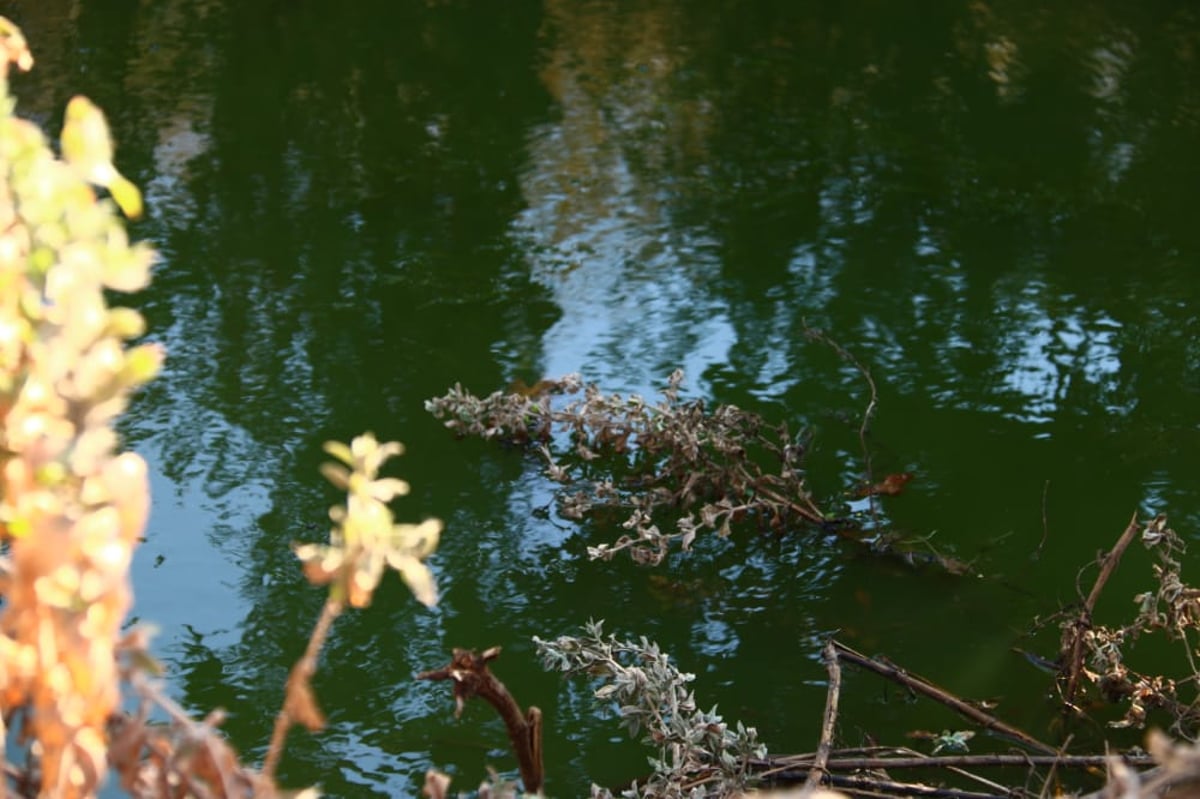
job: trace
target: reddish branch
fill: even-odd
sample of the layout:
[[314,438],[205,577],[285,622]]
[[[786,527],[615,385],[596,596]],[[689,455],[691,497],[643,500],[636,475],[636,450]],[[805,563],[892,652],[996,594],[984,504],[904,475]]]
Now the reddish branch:
[[530,707],[525,714],[507,689],[488,669],[487,663],[499,656],[500,649],[497,645],[479,654],[474,651],[454,648],[451,664],[441,668],[417,674],[417,680],[452,680],[456,705],[455,716],[459,717],[467,700],[474,696],[480,696],[495,708],[504,722],[515,754],[526,793],[540,794],[544,781],[544,771],[542,755],[542,715],[538,707]]
[[334,621],[343,609],[343,604],[327,598],[304,653],[293,667],[286,684],[284,703],[276,719],[262,771],[266,778],[273,780],[280,759],[287,734],[292,725],[298,723],[313,731],[323,728],[325,721],[311,689],[310,681],[317,668],[317,659]]

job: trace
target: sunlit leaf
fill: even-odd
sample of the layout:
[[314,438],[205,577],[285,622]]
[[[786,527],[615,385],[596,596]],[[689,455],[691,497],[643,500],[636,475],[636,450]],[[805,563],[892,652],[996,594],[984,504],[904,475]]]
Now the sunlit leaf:
[[370,495],[379,501],[387,503],[397,496],[404,496],[408,494],[410,490],[409,484],[402,480],[394,478],[381,478],[373,481],[370,485]]
[[444,524],[438,519],[428,519],[417,525],[402,524],[395,526],[394,530],[400,539],[402,548],[414,556],[422,559],[433,553],[437,547]]
[[408,586],[417,600],[428,607],[433,607],[437,602],[437,590],[433,574],[427,566],[411,556],[401,556],[389,559],[390,563],[397,571]]
[[342,442],[334,441],[327,441],[323,446],[324,451],[328,454],[338,459],[347,466],[354,466],[354,458],[349,447]]

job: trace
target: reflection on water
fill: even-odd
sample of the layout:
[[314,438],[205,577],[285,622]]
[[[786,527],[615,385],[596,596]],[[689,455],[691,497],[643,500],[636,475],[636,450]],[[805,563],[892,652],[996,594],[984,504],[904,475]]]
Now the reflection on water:
[[671,6],[643,9],[631,14],[613,14],[601,4],[550,3],[543,25],[551,41],[540,76],[560,110],[556,119],[531,130],[521,189],[526,205],[513,230],[529,254],[531,276],[547,286],[564,314],[543,336],[543,368],[552,376],[580,370],[614,390],[647,389],[679,365],[696,378],[708,368],[726,362],[733,335],[724,300],[704,290],[720,277],[715,242],[706,232],[681,226],[673,217],[675,165],[701,155],[710,110],[702,99],[678,96],[679,74],[687,69],[686,54],[672,41],[680,20]]
[[1045,286],[1026,284],[1015,297],[1003,298],[1014,302],[1012,306],[997,309],[998,315],[1016,322],[1016,331],[999,346],[1004,356],[1000,374],[1003,386],[1021,396],[1015,418],[1033,424],[1045,424],[1052,421],[1056,410],[1063,405],[1073,405],[1072,396],[1089,388],[1076,384],[1087,383],[1098,396],[1093,401],[1111,413],[1121,411],[1111,400],[1105,401],[1116,385],[1121,365],[1117,340],[1122,326],[1102,313],[1087,323],[1081,315],[1085,310],[1060,306],[1052,318],[1037,300],[1045,291]]
[[[498,670],[522,702],[541,705],[555,733],[546,744],[552,792],[567,797],[644,771],[644,755],[595,715],[589,689],[541,673],[528,638],[568,633],[592,615],[620,634],[655,637],[698,677],[697,694],[757,726],[776,751],[811,749],[824,696],[818,650],[828,632],[981,694],[1037,695],[1045,687],[1006,659],[1016,629],[1071,595],[1076,567],[1120,530],[1132,509],[1169,512],[1181,533],[1200,528],[1197,439],[1200,161],[1200,20],[1193,8],[1099,2],[1085,14],[1023,1],[929,4],[919,16],[903,5],[650,0],[635,7],[603,2],[281,4],[275,2],[125,3],[120,10],[67,2],[13,2],[39,64],[15,85],[24,111],[53,129],[68,96],[83,90],[108,109],[120,143],[117,161],[146,187],[150,218],[135,229],[163,250],[154,289],[136,300],[170,353],[165,377],[141,396],[123,432],[155,465],[155,514],[137,565],[138,615],[162,626],[159,646],[189,707],[230,706],[229,736],[252,757],[261,754],[286,676],[321,600],[298,576],[288,542],[321,538],[334,495],[317,477],[321,441],[369,430],[410,445],[398,468],[415,489],[396,509],[404,520],[437,514],[449,525],[435,562],[444,602],[424,613],[391,581],[371,609],[339,618],[316,684],[332,726],[319,736],[298,735],[282,772],[290,784],[320,781],[331,795],[415,795],[427,765],[450,769],[465,790],[492,764],[512,774],[499,722],[482,706],[454,723],[449,698],[410,674],[444,662],[451,646],[505,646]],[[811,535],[706,541],[659,572],[582,559],[586,544],[615,537],[600,523],[578,527],[547,513],[553,487],[523,453],[452,440],[420,407],[458,380],[477,393],[577,370],[609,390],[653,395],[676,365],[688,372],[687,393],[814,427],[810,482],[832,509],[848,508],[847,488],[864,478],[859,430],[869,391],[857,370],[804,335],[819,326],[868,365],[880,392],[867,437],[877,472],[914,471],[906,494],[883,501],[893,531],[973,562],[988,580],[950,580],[863,557]],[[842,698],[872,736],[921,726],[914,710],[860,694]],[[1045,730],[1044,709],[1027,702],[1012,720]]]

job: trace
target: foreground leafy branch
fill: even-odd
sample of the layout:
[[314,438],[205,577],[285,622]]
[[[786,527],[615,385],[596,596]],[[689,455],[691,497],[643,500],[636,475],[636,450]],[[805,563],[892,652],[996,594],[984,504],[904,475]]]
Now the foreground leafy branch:
[[329,544],[296,546],[310,580],[332,587],[307,649],[288,680],[286,697],[262,774],[244,766],[219,734],[220,710],[199,722],[191,720],[160,687],[145,629],[121,630],[132,599],[128,569],[150,509],[147,463],[135,453],[119,453],[115,423],[134,391],[157,374],[165,354],[158,343],[129,344],[146,332],[143,318],[133,309],[108,307],[106,291],[133,292],[148,285],[155,252],[144,243],[131,244],[116,209],[134,218],[143,211],[140,190],[113,165],[113,144],[105,116],[87,97],[73,97],[67,106],[58,159],[37,126],[15,117],[7,79],[10,64],[27,71],[34,61],[18,27],[0,17],[0,592],[0,733],[7,753],[20,752],[23,762],[3,765],[0,794],[78,799],[95,796],[111,768],[123,788],[134,797],[270,797],[278,795],[272,778],[288,726],[299,721],[314,729],[324,723],[308,684],[332,620],[347,606],[366,606],[386,566],[397,570],[423,604],[437,601],[433,578],[423,561],[436,548],[441,522],[397,526],[385,503],[409,490],[403,481],[378,476],[379,467],[401,447],[364,436],[326,448],[341,463],[324,466],[325,475],[348,493],[347,504],[330,512],[335,525]]
[[[751,784],[750,763],[766,757],[766,747],[758,741],[756,729],[737,723],[736,730],[731,730],[715,709],[701,711],[689,686],[695,675],[679,671],[657,645],[643,637],[638,641],[621,640],[603,633],[603,622],[592,621],[585,625],[583,637],[561,636],[551,642],[533,638],[546,668],[602,680],[604,684],[594,691],[595,699],[617,705],[623,727],[635,737],[644,731],[643,742],[654,748],[657,754],[649,759],[653,772],[641,788],[636,783],[621,793],[621,797],[652,799],[723,797],[741,794]],[[608,790],[593,787],[593,796],[610,797]]]
[[[831,522],[814,501],[805,484],[803,436],[792,436],[786,423],[771,426],[759,415],[725,404],[708,411],[703,400],[680,401],[683,372],[677,369],[670,377],[661,401],[651,405],[638,395],[603,394],[594,384],[584,384],[577,374],[539,383],[535,390],[476,397],[457,385],[444,396],[426,401],[426,409],[459,434],[533,446],[544,460],[549,477],[567,487],[560,496],[559,512],[567,518],[580,519],[590,512],[614,509],[626,515],[621,525],[630,532],[613,543],[588,548],[589,557],[607,559],[624,550],[640,563],[658,564],[666,557],[673,541],[688,550],[700,530],[712,530],[722,537],[730,535],[732,524],[749,518],[765,529],[784,530],[795,524],[827,525]],[[661,531],[655,518],[665,511],[674,517],[672,531]],[[583,397],[556,408],[551,397],[582,392]]]
[[437,593],[433,575],[424,561],[436,548],[442,528],[441,520],[430,519],[418,524],[396,524],[387,503],[409,492],[409,485],[400,479],[379,477],[379,470],[389,458],[404,452],[399,442],[379,443],[370,432],[355,438],[349,446],[338,441],[326,443],[325,450],[337,460],[323,465],[322,472],[336,487],[347,491],[347,505],[331,507],[330,518],[334,523],[329,544],[295,544],[294,549],[310,582],[331,587],[305,652],[293,668],[287,682],[284,705],[277,718],[263,768],[264,776],[273,777],[289,727],[298,723],[313,731],[323,728],[325,722],[310,685],[319,653],[334,620],[348,605],[359,608],[368,606],[387,566],[395,569],[419,601],[429,607],[437,603]]
[[[164,356],[155,344],[128,345],[145,331],[142,317],[130,308],[108,308],[105,291],[135,291],[148,284],[154,253],[143,244],[131,244],[111,202],[99,200],[93,188],[118,178],[104,115],[83,97],[72,99],[63,132],[63,159],[56,158],[38,126],[14,116],[15,99],[8,92],[8,66],[28,70],[34,61],[18,28],[0,17],[0,542],[0,584],[5,598],[0,616],[0,711],[5,725],[19,723],[20,747],[26,747],[28,790],[66,799],[91,796],[106,776],[108,721],[120,704],[120,671],[117,661],[122,623],[132,600],[127,570],[149,513],[147,466],[136,453],[118,453],[114,424],[134,391],[157,373]],[[140,209],[135,187],[120,185],[130,214]]]

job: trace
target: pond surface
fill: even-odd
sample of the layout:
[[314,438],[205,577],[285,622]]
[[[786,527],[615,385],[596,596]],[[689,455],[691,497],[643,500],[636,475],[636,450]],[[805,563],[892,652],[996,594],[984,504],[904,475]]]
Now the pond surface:
[[[489,765],[515,776],[499,719],[481,703],[455,722],[448,689],[411,678],[446,662],[452,647],[505,647],[495,669],[520,701],[544,708],[549,792],[567,798],[644,773],[644,751],[593,706],[587,689],[540,670],[530,638],[576,632],[592,616],[620,634],[656,638],[695,679],[699,701],[756,727],[774,753],[812,750],[826,693],[819,650],[827,635],[895,661],[969,698],[998,698],[1001,717],[1052,741],[1051,679],[1010,650],[1015,645],[1053,655],[1055,635],[1024,639],[1032,621],[1076,600],[1077,571],[1116,539],[1131,515],[1164,512],[1187,539],[1200,530],[1200,223],[1200,16],[1190,4],[982,2],[834,3],[692,0],[626,2],[229,2],[10,2],[39,63],[15,84],[21,111],[56,132],[68,97],[85,92],[107,110],[119,140],[118,165],[147,190],[149,216],[132,229],[162,250],[153,288],[133,299],[171,355],[165,372],[124,418],[125,440],[154,466],[154,515],[135,565],[136,616],[161,628],[156,642],[178,698],[194,712],[229,708],[228,735],[249,760],[262,758],[288,669],[301,652],[324,595],[303,582],[288,543],[322,538],[336,493],[318,474],[322,442],[370,430],[409,448],[394,470],[414,486],[394,507],[403,520],[440,516],[448,527],[434,562],[443,600],[427,612],[392,578],[369,609],[339,618],[315,682],[329,728],[291,736],[281,772],[286,785],[322,784],[330,796],[414,796],[428,766],[451,772],[459,789],[476,786]],[[454,439],[422,406],[457,382],[478,393],[574,371],[610,390],[653,396],[676,366],[686,370],[685,396],[735,404],[812,431],[809,486],[828,509],[848,513],[865,466],[857,432],[871,392],[856,368],[804,334],[819,327],[868,367],[879,392],[868,440],[874,473],[913,472],[907,492],[880,500],[887,528],[972,563],[978,576],[954,577],[869,557],[812,532],[703,541],[656,569],[586,560],[585,548],[622,532],[540,513],[554,495],[536,460],[519,451]],[[868,675],[850,674],[843,689],[842,739],[904,743],[907,730],[962,728],[945,709],[909,701]],[[1125,619],[1133,593],[1151,586],[1145,555],[1133,555],[1109,587],[1100,610]],[[977,737],[977,752],[1005,747]]]

